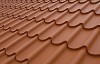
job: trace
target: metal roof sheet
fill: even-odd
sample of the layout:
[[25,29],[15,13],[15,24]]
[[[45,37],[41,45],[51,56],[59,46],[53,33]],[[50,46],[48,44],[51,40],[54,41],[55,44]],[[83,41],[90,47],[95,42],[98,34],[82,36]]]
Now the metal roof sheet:
[[99,28],[100,22],[99,23],[100,18],[100,4],[99,0],[9,0],[0,0],[0,63],[3,64],[99,64],[100,62],[100,33],[100,26]]

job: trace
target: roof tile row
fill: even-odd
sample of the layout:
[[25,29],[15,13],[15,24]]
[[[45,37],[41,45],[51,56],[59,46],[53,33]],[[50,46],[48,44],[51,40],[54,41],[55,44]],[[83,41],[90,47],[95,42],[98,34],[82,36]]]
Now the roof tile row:
[[100,62],[100,33],[100,22],[99,24],[100,16],[99,18],[100,12],[100,8],[99,10],[100,5],[99,0],[0,0],[0,45],[0,63],[3,64],[99,64]]
[[79,11],[72,13],[71,13],[68,11],[67,10],[63,12],[58,12],[57,10],[51,11],[46,10],[44,11],[39,10],[35,11],[31,10],[13,10],[15,11],[8,10],[8,11],[3,12],[5,13],[0,13],[2,14],[0,15],[5,17],[1,17],[0,20],[1,21],[2,21],[1,23],[0,21],[1,24],[3,22],[4,23],[3,21],[5,21],[5,22],[8,21],[12,20],[12,18],[17,19],[15,18],[30,20],[34,20],[38,22],[42,20],[46,22],[47,23],[55,22],[55,23],[60,25],[63,24],[68,23],[69,26],[77,26],[81,24],[82,24],[84,28],[88,29],[95,28],[99,26],[100,26],[100,21],[99,23],[100,17],[99,18],[100,15],[98,15],[93,12],[92,12],[85,14],[79,12]]
[[9,55],[11,56],[7,55],[6,54],[5,50],[1,51],[0,52],[0,64],[27,64],[27,61],[22,61],[24,62],[18,61],[15,57],[15,55]]
[[67,2],[72,3],[76,2],[76,1],[80,3],[84,3],[88,1],[89,2],[95,4],[93,3],[97,3],[100,2],[100,0],[0,0],[0,1],[2,4],[9,3],[31,3],[29,2],[33,3],[35,1],[39,3],[42,2],[47,3],[48,2],[52,2],[53,3],[58,2],[63,3],[67,1]]
[[[44,40],[40,40],[39,41],[38,36],[32,37],[33,38],[27,37],[27,34],[23,34],[23,35],[18,34],[18,31],[14,32],[12,32],[8,29],[9,30],[5,30],[2,28],[0,28],[0,50],[1,48],[3,49],[0,53],[1,53],[0,55],[0,59],[2,63],[3,64],[3,62],[9,64],[13,63],[16,64],[26,64],[28,62],[30,64],[35,64],[33,63],[38,64],[62,64],[60,63],[67,64],[88,64],[86,63],[95,64],[95,63],[99,64],[100,60],[100,56],[94,56],[87,53],[86,54],[87,50],[86,52],[85,48],[74,50],[71,49],[65,45],[67,43],[59,44],[61,45],[52,44],[52,41],[50,39]],[[4,54],[6,53],[7,55]],[[3,35],[4,34],[6,35]],[[4,50],[6,51],[3,51]]]
[[[59,12],[63,12],[67,10],[69,10],[69,12],[72,12],[81,11],[81,13],[88,13],[92,11],[93,11],[97,14],[100,14],[99,9],[100,11],[100,3],[94,4],[88,3],[90,2],[82,3],[81,4],[76,1],[75,3],[67,3],[69,2],[59,3],[60,2],[52,3],[50,2],[46,3],[40,2],[42,3],[33,2],[35,3],[29,3],[14,5],[1,5],[2,9],[1,7],[3,13],[4,12],[7,10],[10,11],[8,10],[12,10],[12,11],[17,9],[15,8],[20,9],[18,8],[29,10],[39,10],[39,8],[42,12],[43,11],[47,9],[50,11],[54,11],[55,9]],[[8,8],[7,9],[7,7],[8,7]]]
[[[30,37],[33,37],[37,35],[38,35],[40,40],[45,40],[49,38],[52,40],[52,43],[57,44],[58,44],[62,43],[66,41],[69,47],[73,49],[75,49],[85,46],[90,54],[99,55],[100,55],[100,49],[98,43],[99,45],[100,38],[99,36],[100,28],[98,27],[94,29],[89,30],[82,27],[82,25],[78,26],[74,27],[76,26],[72,27],[68,26],[68,23],[67,23],[60,25],[55,24],[55,22],[47,23],[46,23],[43,21],[37,22],[34,20],[28,21],[24,19],[23,20],[11,18],[9,19],[10,18],[5,19],[7,18],[3,18],[3,20],[1,20],[0,25],[1,28],[3,26],[4,29],[9,29],[10,27],[10,30],[14,32],[14,31],[18,30],[19,34],[21,34],[28,33],[26,34]],[[91,48],[90,46],[91,44]],[[76,44],[78,45],[75,45]]]

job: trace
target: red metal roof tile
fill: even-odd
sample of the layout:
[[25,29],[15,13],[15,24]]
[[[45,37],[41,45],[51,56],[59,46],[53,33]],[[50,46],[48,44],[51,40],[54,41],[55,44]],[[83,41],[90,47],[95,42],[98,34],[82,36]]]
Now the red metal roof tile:
[[[87,13],[88,14],[83,14],[78,11],[73,13],[71,13],[67,11],[61,12],[57,12],[56,10],[51,12],[47,11],[49,10],[41,11],[40,10],[34,11],[31,10],[27,11],[23,10],[19,10],[19,13],[18,11],[14,13],[14,11],[12,15],[10,12],[10,15],[6,15],[6,16],[4,14],[2,15],[6,17],[0,17],[2,18],[0,19],[2,22],[0,22],[1,24],[3,22],[3,24],[7,22],[8,21],[12,20],[13,17],[14,19],[13,20],[16,18],[30,20],[34,20],[38,22],[42,20],[46,22],[46,23],[55,22],[55,23],[61,25],[59,24],[63,24],[68,23],[70,27],[71,26],[77,26],[81,24],[82,24],[84,28],[88,29],[95,28],[100,25],[99,21],[100,19],[99,17],[100,15],[98,15],[93,12]],[[7,18],[8,17],[10,18]]]
[[[15,63],[13,64],[19,64],[21,63],[17,63],[20,62],[26,62],[22,64],[25,64],[27,62],[30,64],[35,64],[33,63],[38,64],[62,64],[60,63],[67,64],[85,64],[89,63],[94,64],[96,63],[99,64],[100,56],[96,56],[88,54],[88,53],[85,48],[74,50],[75,49],[71,49],[65,45],[67,44],[65,43],[59,45],[53,44],[51,40],[50,39],[44,40],[39,40],[37,36],[31,38],[26,35],[28,34],[25,34],[21,35],[17,33],[19,32],[12,32],[9,30],[5,30],[1,28],[0,31],[1,31],[0,34],[0,48],[3,47],[2,49],[6,51],[0,51],[2,52],[0,52],[1,53],[3,52],[3,54],[1,54],[0,53],[0,57],[1,55],[0,60],[3,60],[2,63],[3,62],[10,64],[14,62],[15,62]],[[8,54],[9,56],[6,58],[5,58]],[[5,52],[7,54],[5,55],[4,53]],[[16,58],[14,61],[15,56]],[[8,61],[3,61],[6,60]],[[16,62],[16,61],[18,62],[16,63]],[[4,34],[6,35],[3,35]],[[10,56],[11,55],[13,56]]]
[[56,9],[60,12],[62,11],[69,10],[69,12],[74,12],[79,10],[80,11],[83,13],[87,13],[91,11],[93,11],[98,14],[100,13],[96,12],[97,11],[96,8],[99,7],[100,3],[92,4],[91,3],[87,1],[86,3],[78,3],[77,1],[73,3],[66,2],[62,3],[57,2],[55,3],[47,2],[49,3],[40,2],[42,3],[38,3],[36,2],[29,4],[31,3],[27,3],[26,5],[26,2],[24,6],[24,4],[20,4],[14,5],[16,4],[10,5],[3,5],[5,6],[1,5],[3,7],[9,7],[7,8],[12,7],[16,7],[14,6],[19,7],[21,7],[23,9],[24,8],[29,9],[33,8],[32,9],[36,10],[40,8],[42,10],[44,10],[48,8],[51,12],[52,11]]
[[0,0],[0,63],[5,64],[90,64],[99,64],[100,62],[100,34],[99,36],[100,28],[100,22],[99,24],[100,17],[100,4],[99,0],[9,0]]
[[[53,22],[49,23],[45,23],[44,21],[37,22],[34,20],[28,21],[24,19],[23,20],[17,19],[9,19],[9,18],[5,21],[0,23],[1,27],[3,26],[4,29],[9,29],[9,27],[11,31],[15,31],[18,30],[19,34],[24,34],[25,32],[27,33],[29,37],[34,37],[34,36],[38,35],[40,40],[45,40],[49,38],[52,40],[52,43],[59,44],[64,42],[65,41],[66,41],[69,47],[75,49],[85,46],[88,50],[88,51],[90,54],[94,54],[96,55],[100,54],[99,48],[100,50],[99,46],[96,45],[99,44],[99,36],[100,28],[98,27],[94,29],[86,29],[82,27],[82,25],[74,27],[67,26],[69,25],[65,23],[66,24],[58,25]],[[89,47],[91,44],[91,48]],[[92,44],[93,41],[93,46]],[[77,44],[79,45],[74,45]],[[97,36],[98,34],[98,38]],[[95,38],[96,36],[96,40]],[[84,37],[81,37],[82,36]]]
[[3,51],[0,51],[0,64],[27,64],[27,61],[22,61],[24,62],[16,60],[15,55],[10,55],[12,56],[6,55],[6,54],[5,50],[1,50]]
[[[26,18],[28,20],[36,19],[34,20],[37,21],[44,20],[46,22],[50,22],[55,21],[57,25],[58,24],[63,24],[68,22],[69,26],[76,26],[80,24],[83,24],[84,28],[89,28],[87,29],[92,28],[99,26],[99,18],[100,20],[99,15],[100,15],[99,12],[100,14],[99,9],[100,11],[99,7],[100,3],[95,4],[91,4],[88,2],[82,4],[84,4],[83,6],[76,2],[74,3],[67,3],[66,5],[66,1],[65,3],[61,3],[58,2],[54,3],[47,3],[46,2],[46,6],[42,3],[37,4],[37,3],[28,4],[28,6],[33,6],[35,10],[31,9],[25,10],[28,8],[24,9],[16,8],[17,9],[13,8],[14,9],[10,8],[12,9],[6,8],[1,8],[1,15],[4,16],[18,18],[22,19]],[[24,3],[22,7],[24,6],[25,8],[25,4]],[[48,6],[47,6],[48,4],[50,5]],[[67,5],[69,4],[70,4],[72,5]],[[65,8],[68,7],[68,9]],[[87,5],[88,3],[88,7]],[[62,13],[61,11],[62,9]],[[39,8],[41,9],[38,9]]]
[[35,1],[39,3],[42,2],[48,3],[46,2],[52,2],[53,3],[58,2],[62,3],[68,1],[69,3],[73,3],[77,1],[80,3],[84,3],[88,1],[91,3],[96,3],[100,2],[100,0],[13,0],[9,1],[9,0],[8,1],[4,0],[0,0],[1,3],[9,3],[7,2],[13,3],[11,2],[16,3],[14,2],[21,3],[27,3],[34,2]]

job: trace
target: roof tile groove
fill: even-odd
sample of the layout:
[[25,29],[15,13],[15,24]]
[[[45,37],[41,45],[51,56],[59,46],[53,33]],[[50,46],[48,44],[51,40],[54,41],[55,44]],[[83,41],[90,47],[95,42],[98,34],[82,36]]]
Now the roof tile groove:
[[[6,48],[2,50],[2,53],[0,50],[0,58],[4,58],[4,59],[0,59],[0,60],[4,60],[1,62],[4,63],[2,62],[9,64],[13,63],[12,64],[16,62],[17,64],[28,64],[22,60],[28,59],[25,61],[28,61],[29,64],[35,64],[33,63],[40,64],[61,64],[59,63],[67,64],[65,63],[72,64],[70,63],[74,64],[72,63],[77,64],[85,64],[89,63],[93,64],[97,63],[98,64],[100,59],[100,56],[96,57],[98,56],[91,55],[87,53],[86,54],[86,50],[84,48],[75,50],[71,49],[64,44],[66,43],[64,43],[60,45],[56,45],[51,43],[53,42],[49,39],[45,40],[39,40],[37,36],[33,37],[34,38],[27,37],[27,34],[20,35],[16,30],[16,32],[12,32],[9,30],[5,30],[2,28],[0,28],[0,36],[4,34],[5,34],[4,36],[0,37],[0,48],[3,48],[1,47]],[[4,62],[5,59],[7,59],[8,59],[8,60]],[[7,54],[8,56],[9,57],[6,58],[6,56]],[[66,61],[66,58],[70,58],[68,59]],[[38,60],[38,59],[40,59],[39,63]],[[4,52],[5,54],[6,52],[6,54],[5,56]],[[13,55],[11,56],[9,56],[9,55]],[[21,62],[21,63],[17,63],[19,62]],[[1,41],[2,39],[2,43]],[[14,38],[11,38],[12,37]],[[13,54],[14,53],[16,54]]]
[[[85,46],[86,48],[87,46],[88,51],[90,54],[99,55],[100,53],[99,48],[100,50],[99,45],[97,47],[97,44],[99,44],[99,33],[97,32],[100,32],[100,28],[98,27],[94,29],[90,30],[91,29],[84,29],[82,26],[82,25],[74,27],[67,26],[69,25],[67,23],[60,25],[58,25],[53,22],[49,23],[45,23],[44,21],[36,22],[35,21],[35,20],[28,21],[24,19],[23,20],[17,19],[11,19],[7,18],[9,19],[4,19],[4,22],[3,19],[1,23],[0,24],[2,28],[2,25],[4,29],[9,29],[9,27],[11,31],[14,32],[17,30],[19,33],[20,34],[28,33],[26,34],[30,37],[33,37],[38,35],[40,40],[42,40],[51,39],[52,41],[52,43],[56,44],[60,44],[66,41],[69,47],[73,49],[77,49]],[[95,35],[96,37],[98,34],[98,38],[95,39]],[[84,34],[84,37],[79,37],[82,36],[83,36]],[[91,43],[91,39],[93,40]],[[74,44],[79,44],[77,45]],[[91,44],[91,48],[90,46]],[[80,40],[77,40],[78,39]]]

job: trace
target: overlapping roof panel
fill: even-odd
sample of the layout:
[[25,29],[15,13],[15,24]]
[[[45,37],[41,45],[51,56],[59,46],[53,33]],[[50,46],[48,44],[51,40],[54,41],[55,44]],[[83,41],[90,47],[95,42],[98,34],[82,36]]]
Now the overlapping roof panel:
[[70,12],[74,12],[78,10],[79,10],[83,13],[86,13],[91,11],[94,10],[96,14],[97,12],[98,15],[98,12],[96,10],[97,7],[98,9],[99,3],[93,4],[89,3],[91,2],[82,3],[78,3],[77,1],[73,3],[70,3],[67,1],[63,3],[56,2],[54,3],[48,2],[46,3],[42,2],[38,3],[36,2],[29,4],[20,4],[14,5],[16,4],[11,5],[7,4],[9,5],[1,5],[1,7],[16,7],[14,6],[18,7],[16,6],[29,9],[33,8],[34,10],[38,10],[36,9],[41,8],[41,10],[45,10],[47,8],[51,11],[57,9],[58,9],[59,12],[66,11],[64,10],[69,10]]
[[[21,34],[18,34],[18,31],[15,32],[11,32],[9,29],[8,30],[5,30],[1,28],[0,30],[1,32],[0,32],[0,38],[1,40],[0,40],[0,48],[1,50],[5,50],[5,51],[1,51],[1,54],[0,55],[2,55],[0,58],[2,58],[1,60],[3,60],[2,62],[4,62],[10,64],[10,63],[16,62],[16,64],[22,64],[23,63],[24,64],[23,62],[25,62],[25,63],[34,64],[35,63],[35,64],[60,64],[63,63],[63,64],[71,64],[72,63],[72,64],[87,64],[87,63],[95,64],[96,63],[99,64],[100,61],[99,60],[100,60],[100,56],[94,56],[94,55],[91,55],[88,53],[85,48],[82,48],[82,49],[76,49],[76,50],[71,49],[69,47],[67,47],[66,43],[63,43],[59,45],[53,44],[52,41],[50,39],[47,39],[47,40],[40,40],[40,39],[38,39],[39,37],[38,36],[35,36],[35,37],[28,37],[26,33],[21,35]],[[7,60],[6,57],[8,57]],[[3,34],[5,34],[4,36]],[[5,59],[3,60],[3,58]],[[20,63],[21,61],[22,63]],[[3,61],[6,60],[6,61]],[[7,54],[5,55],[5,54]],[[10,56],[10,55],[12,55]],[[2,57],[2,56],[4,56]],[[2,37],[1,36],[2,36]],[[28,61],[28,62],[27,62]],[[18,63],[19,62],[19,63]]]
[[39,21],[44,20],[46,22],[51,22],[53,21],[57,23],[55,24],[63,24],[68,22],[69,26],[76,26],[80,24],[83,24],[84,28],[92,28],[96,27],[100,25],[99,20],[100,20],[99,15],[100,17],[100,3],[92,4],[88,2],[80,4],[76,1],[75,3],[68,3],[70,2],[60,3],[59,2],[53,3],[50,2],[46,3],[38,3],[37,5],[37,2],[29,4],[25,5],[27,4],[23,4],[22,6],[19,5],[14,8],[13,7],[9,8],[9,6],[1,8],[1,10],[0,14],[3,16],[17,18],[30,20],[35,19],[35,21]]
[[89,64],[87,63],[94,64],[99,64],[100,62],[100,33],[100,21],[99,23],[100,17],[100,4],[99,0],[10,0],[12,1],[6,0],[0,0],[0,63],[5,64],[50,64],[62,64],[60,63],[67,64]]
[[48,2],[52,2],[53,3],[58,2],[62,3],[68,1],[69,3],[73,3],[77,1],[80,3],[84,3],[88,1],[91,3],[96,3],[100,2],[100,0],[9,0],[11,1],[7,0],[0,0],[0,2],[4,4],[5,3],[13,3],[11,2],[15,3],[15,2],[19,3],[23,3],[34,2],[35,1],[39,3],[42,2],[47,3]]
[[[55,22],[47,23],[46,23],[43,21],[37,22],[34,20],[29,21],[25,19],[22,20],[18,19],[13,19],[15,18],[9,19],[8,17],[7,21],[5,18],[4,20],[6,20],[6,21],[1,20],[3,21],[0,23],[0,27],[3,27],[5,29],[9,29],[13,32],[17,30],[20,34],[28,33],[26,34],[30,37],[33,37],[37,35],[38,35],[40,40],[45,40],[49,38],[52,40],[52,43],[58,44],[62,43],[66,41],[69,47],[72,48],[76,49],[81,47],[84,46],[87,48],[89,53],[92,54],[98,54],[96,55],[100,54],[99,48],[100,50],[99,46],[97,46],[99,43],[99,39],[100,41],[99,36],[100,29],[99,27],[94,29],[87,29],[83,28],[83,26],[82,25],[74,27],[70,27],[67,23],[60,25],[55,24]],[[89,46],[91,43],[91,49]],[[98,34],[98,38],[97,36]],[[85,37],[82,37],[83,36]],[[76,44],[78,45],[75,45]]]

